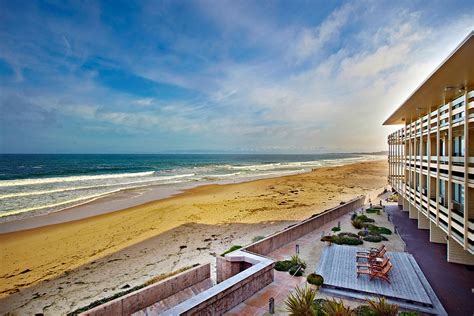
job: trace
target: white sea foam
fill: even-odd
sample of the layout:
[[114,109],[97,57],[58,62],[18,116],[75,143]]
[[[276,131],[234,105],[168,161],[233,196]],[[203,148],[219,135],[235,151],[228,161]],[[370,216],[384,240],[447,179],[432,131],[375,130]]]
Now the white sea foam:
[[139,177],[143,177],[152,175],[156,172],[152,171],[147,172],[126,173],[116,174],[105,174],[101,175],[81,176],[56,177],[48,178],[24,179],[10,180],[6,180],[0,181],[0,187],[22,186],[51,183],[64,182],[84,181],[93,180],[112,179],[116,178]]

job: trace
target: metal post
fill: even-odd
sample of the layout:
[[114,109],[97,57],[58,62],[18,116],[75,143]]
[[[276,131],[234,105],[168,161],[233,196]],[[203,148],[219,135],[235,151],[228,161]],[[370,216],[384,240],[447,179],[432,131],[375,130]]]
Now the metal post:
[[300,251],[299,244],[296,244],[295,249],[296,247],[295,251],[296,249],[296,254],[299,254]]
[[274,308],[275,307],[274,298],[272,297],[270,297],[269,302],[269,312],[270,314],[274,314],[275,313]]

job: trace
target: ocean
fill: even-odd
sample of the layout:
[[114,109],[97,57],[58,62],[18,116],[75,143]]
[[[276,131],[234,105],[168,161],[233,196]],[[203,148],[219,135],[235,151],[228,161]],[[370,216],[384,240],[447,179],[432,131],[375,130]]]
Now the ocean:
[[0,217],[15,214],[34,211],[51,212],[82,204],[119,191],[138,188],[155,187],[169,187],[185,183],[198,185],[202,183],[239,182],[255,179],[300,173],[319,167],[341,165],[353,162],[379,159],[381,156],[350,154],[286,155],[257,154],[170,154],[140,155],[72,154],[36,154],[32,155],[14,154],[0,154]]

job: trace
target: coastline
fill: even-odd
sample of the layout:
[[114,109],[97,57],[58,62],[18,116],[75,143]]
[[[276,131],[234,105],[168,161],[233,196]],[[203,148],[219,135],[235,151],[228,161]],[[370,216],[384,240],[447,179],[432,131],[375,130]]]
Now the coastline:
[[[78,220],[123,210],[172,197],[201,186],[234,184],[291,176],[308,173],[321,168],[335,167],[359,163],[362,161],[356,161],[333,166],[324,166],[303,172],[299,171],[291,172],[287,174],[255,177],[241,178],[212,181],[191,182],[168,185],[154,185],[135,188],[129,188],[108,194],[80,203],[76,205],[50,212],[36,211],[8,214],[0,217],[0,234],[10,233],[18,231],[31,229]],[[374,159],[361,162],[366,162],[383,160],[386,157],[379,159]]]
[[1,286],[0,312],[21,308],[20,312],[38,312],[47,305],[51,314],[64,313],[96,299],[119,291],[124,287],[137,285],[158,274],[167,272],[195,263],[213,262],[215,256],[234,244],[249,244],[254,237],[269,234],[356,196],[373,192],[386,184],[386,159],[334,167],[321,168],[308,173],[225,185],[209,185],[197,187],[171,197],[122,210],[74,221],[0,235],[2,270],[0,274]]

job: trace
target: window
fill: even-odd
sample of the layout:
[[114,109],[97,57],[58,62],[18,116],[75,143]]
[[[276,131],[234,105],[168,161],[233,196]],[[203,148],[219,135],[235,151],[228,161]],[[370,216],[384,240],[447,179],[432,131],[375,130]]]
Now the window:
[[439,180],[439,192],[440,196],[444,197],[445,193],[445,187],[444,180]]
[[453,201],[454,201],[460,204],[464,204],[464,194],[463,185],[455,183],[452,184],[453,188]]

